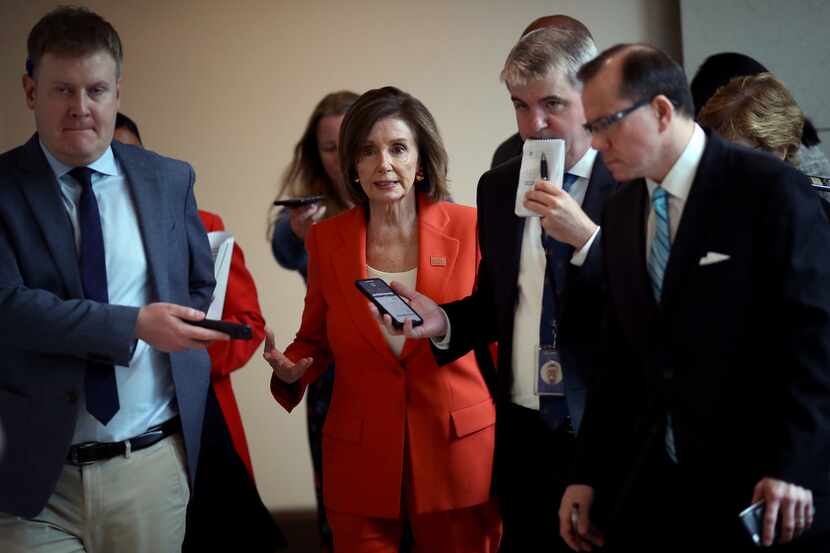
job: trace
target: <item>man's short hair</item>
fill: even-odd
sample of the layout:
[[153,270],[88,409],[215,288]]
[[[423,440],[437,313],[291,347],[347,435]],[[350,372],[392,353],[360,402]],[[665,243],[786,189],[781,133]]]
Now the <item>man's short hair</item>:
[[578,77],[583,84],[593,79],[608,60],[617,55],[624,56],[621,65],[621,81],[619,95],[634,102],[644,99],[651,99],[658,95],[662,95],[669,99],[674,106],[676,111],[690,118],[694,117],[694,109],[691,95],[685,73],[682,67],[663,52],[651,46],[635,44],[619,44],[606,50],[579,70]]
[[48,13],[32,28],[27,41],[28,55],[33,77],[43,57],[47,52],[60,57],[81,57],[101,51],[109,53],[116,62],[116,76],[120,79],[123,61],[123,52],[121,40],[112,25],[100,16],[84,7],[61,6]]
[[597,55],[597,48],[589,34],[558,28],[547,27],[535,30],[522,37],[509,53],[500,77],[509,86],[524,86],[528,81],[542,79],[554,70],[562,72],[573,87],[579,87],[577,73],[580,67]]
[[116,116],[115,124],[114,128],[117,130],[123,128],[135,135],[139,142],[143,144],[139,130],[137,125],[131,118],[124,114],[119,111]]
[[538,17],[526,27],[522,33],[520,38],[535,30],[548,27],[563,29],[578,33],[581,33],[593,38],[589,30],[581,21],[569,16],[561,14]]

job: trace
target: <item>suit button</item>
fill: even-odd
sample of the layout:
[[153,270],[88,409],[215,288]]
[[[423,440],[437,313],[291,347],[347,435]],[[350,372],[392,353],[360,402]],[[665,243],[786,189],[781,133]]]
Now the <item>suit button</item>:
[[66,396],[67,400],[70,404],[74,404],[78,402],[79,396],[77,392],[78,391],[73,390],[66,392]]

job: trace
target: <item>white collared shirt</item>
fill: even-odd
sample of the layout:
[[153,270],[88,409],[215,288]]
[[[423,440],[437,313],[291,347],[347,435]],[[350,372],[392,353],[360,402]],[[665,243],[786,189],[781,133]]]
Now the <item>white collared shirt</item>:
[[[143,242],[135,207],[124,172],[109,147],[100,158],[86,166],[97,172],[92,175],[93,189],[99,209],[104,244],[109,303],[134,307],[146,306],[151,300],[149,275]],[[128,367],[115,365],[115,369],[119,400],[119,410],[105,427],[88,413],[82,385],[79,403],[79,413],[72,444],[89,441],[110,442],[128,439],[145,432],[149,427],[163,423],[176,415],[178,411],[175,400],[175,391],[168,355],[154,349],[139,339]],[[80,185],[68,174],[73,168],[57,160],[41,142],[41,147],[59,183],[63,203],[75,232],[76,251],[80,251],[80,226],[78,212],[81,190]]]
[[[539,217],[527,217],[525,221],[520,256],[519,272],[517,285],[518,295],[514,317],[513,344],[511,363],[513,372],[513,388],[511,392],[511,401],[523,407],[539,410],[539,396],[534,393],[538,360],[537,356],[543,300],[545,271],[547,260],[541,240],[542,227]],[[566,171],[580,177],[572,184],[569,194],[581,205],[584,200],[590,180],[597,154],[596,150],[589,148],[580,160]],[[591,246],[598,233],[599,228],[587,243],[571,257],[571,264],[582,265]],[[448,331],[442,340],[432,338],[433,344],[440,349],[448,349],[451,339],[450,321],[442,309]]]
[[[514,318],[512,359],[513,377],[512,402],[524,407],[539,410],[539,396],[534,392],[537,375],[539,337],[541,320],[546,266],[547,261],[541,239],[543,231],[539,217],[527,217],[525,222],[521,248],[518,278],[518,294]],[[579,161],[566,171],[580,177],[572,184],[569,194],[581,205],[584,200],[597,154],[593,148],[589,148]],[[584,259],[596,233],[582,249],[574,253],[570,263],[580,264]]]
[[660,184],[646,177],[646,182],[649,193],[648,215],[646,233],[646,256],[650,256],[651,246],[655,231],[655,217],[654,210],[651,204],[651,199],[657,186],[662,186],[668,194],[669,223],[672,243],[674,241],[684,208],[706,145],[706,136],[701,127],[695,123],[693,132],[688,143],[677,160]]

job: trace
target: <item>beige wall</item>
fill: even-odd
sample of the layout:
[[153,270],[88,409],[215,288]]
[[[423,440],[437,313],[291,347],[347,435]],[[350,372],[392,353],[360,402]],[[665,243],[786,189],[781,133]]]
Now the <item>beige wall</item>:
[[[511,107],[497,74],[508,50],[526,24],[537,16],[559,12],[579,17],[592,29],[600,48],[627,41],[648,41],[679,57],[680,41],[677,2],[661,0],[565,0],[551,3],[542,0],[492,1],[479,0],[363,1],[223,1],[90,1],[86,3],[111,21],[121,34],[126,54],[121,109],[138,121],[147,147],[193,163],[198,175],[197,197],[201,208],[219,212],[245,249],[248,265],[257,280],[263,311],[284,347],[297,329],[305,289],[300,278],[277,267],[264,238],[266,213],[278,178],[313,106],[324,93],[345,87],[358,91],[392,83],[416,95],[431,109],[441,129],[450,155],[451,188],[457,202],[473,204],[478,176],[487,168],[495,146],[516,130]],[[276,508],[301,508],[313,504],[309,455],[306,444],[304,406],[289,416],[271,400],[267,387],[270,370],[258,356],[233,378],[252,452],[259,487],[267,504]],[[25,141],[33,130],[33,118],[26,109],[20,86],[27,33],[36,20],[57,2],[38,0],[1,0],[0,5],[0,152]]]

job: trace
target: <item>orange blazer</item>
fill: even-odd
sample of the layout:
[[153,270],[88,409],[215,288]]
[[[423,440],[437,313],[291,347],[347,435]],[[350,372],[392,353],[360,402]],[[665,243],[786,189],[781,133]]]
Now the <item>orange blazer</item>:
[[[262,316],[255,284],[250,273],[245,266],[244,255],[240,247],[235,242],[232,257],[222,316],[223,320],[246,324],[251,327],[253,336],[251,340],[216,341],[208,349],[211,362],[211,380],[235,448],[253,478],[253,470],[241,417],[231,384],[231,372],[244,366],[264,339],[265,322]],[[219,215],[200,210],[199,215],[207,232],[224,230],[224,224]]]
[[[334,361],[336,366],[333,394],[323,431],[323,478],[325,507],[341,512],[369,517],[399,518],[403,488],[407,508],[422,513],[468,507],[489,501],[493,455],[495,408],[472,352],[442,368],[437,366],[427,340],[407,340],[398,359],[390,348],[377,321],[371,315],[368,302],[353,283],[366,276],[366,214],[361,206],[313,226],[308,236],[308,286],[301,327],[285,355],[294,360],[309,356],[315,361],[299,382],[289,386],[272,375],[271,389],[275,399],[289,411],[301,401],[306,387]],[[419,250],[416,289],[440,303],[468,296],[474,287],[479,256],[477,245],[475,209],[445,202],[432,203],[419,196]]]

